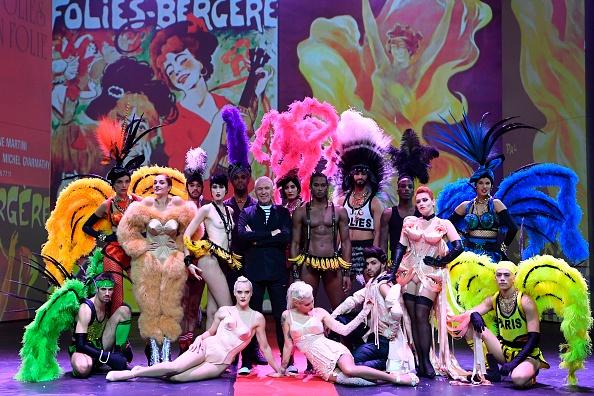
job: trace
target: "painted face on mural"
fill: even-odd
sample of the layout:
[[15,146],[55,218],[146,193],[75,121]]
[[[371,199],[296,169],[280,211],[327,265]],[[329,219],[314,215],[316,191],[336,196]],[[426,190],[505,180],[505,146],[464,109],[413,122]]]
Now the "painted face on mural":
[[394,59],[394,63],[401,63],[408,64],[411,57],[405,42],[402,40],[396,40],[390,43],[390,51]]
[[165,71],[172,85],[179,90],[186,91],[195,86],[201,78],[202,64],[192,55],[188,49],[180,52],[166,54],[166,59],[163,65]]

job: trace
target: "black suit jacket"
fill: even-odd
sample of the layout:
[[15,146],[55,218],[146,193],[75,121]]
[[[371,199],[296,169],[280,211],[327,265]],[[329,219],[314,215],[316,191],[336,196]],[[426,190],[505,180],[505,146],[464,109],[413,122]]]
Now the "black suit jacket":
[[[277,280],[287,276],[286,259],[286,250],[291,239],[291,229],[292,225],[290,213],[286,208],[276,205],[272,205],[270,216],[267,223],[265,219],[265,212],[258,204],[244,209],[240,214],[237,227],[240,240],[245,241],[245,275],[248,279],[256,281],[271,280]],[[274,236],[270,233],[276,229],[280,229],[280,233]],[[245,230],[248,225],[251,231]]]

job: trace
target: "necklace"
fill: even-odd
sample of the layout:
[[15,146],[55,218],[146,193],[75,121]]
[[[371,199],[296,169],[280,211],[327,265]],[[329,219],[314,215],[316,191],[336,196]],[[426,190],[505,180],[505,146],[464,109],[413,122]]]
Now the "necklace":
[[126,201],[130,199],[130,198],[127,194],[125,198],[121,198],[116,195],[117,196],[114,196],[113,200],[116,202],[122,202]]
[[506,316],[508,316],[514,311],[518,294],[518,293],[517,289],[513,294],[512,296],[506,298],[501,295],[499,297],[499,306],[502,313]]
[[479,200],[478,197],[475,197],[475,203],[477,204],[484,205],[488,203],[490,198],[491,198],[490,195],[486,195],[488,196],[483,199],[484,200]]
[[299,207],[301,206],[303,202],[300,196],[299,198],[298,198],[292,202],[286,204],[286,208],[288,209],[291,214]]
[[[130,201],[130,197],[127,197],[123,199],[119,198],[116,195],[113,199],[113,206],[115,210],[123,215],[128,206],[128,205]],[[119,205],[120,202],[124,202],[126,203],[122,206]]]
[[432,215],[426,216],[422,216],[424,220],[429,221],[433,218],[435,217],[435,213],[430,214]]
[[[353,203],[351,205],[351,214],[355,215],[354,220],[355,224],[357,223],[360,217],[363,213],[358,211],[366,204],[367,200],[368,195],[369,196],[370,192],[367,188],[364,193],[359,197],[358,198],[354,192],[352,195],[352,199]],[[356,216],[355,212],[357,212]]]
[[357,205],[359,207],[355,209],[357,209],[361,208],[366,201],[368,196],[369,196],[369,190],[366,189],[364,193],[359,197],[358,198],[354,192],[352,196],[353,197],[353,201],[354,205],[353,206]]
[[212,204],[215,208],[221,219],[223,223],[226,235],[228,240],[229,246],[229,250],[231,246],[231,235],[233,226],[233,222],[229,212],[229,210],[227,206],[223,204],[223,206],[226,212],[226,216],[224,215],[218,205],[214,202],[212,202]]
[[239,204],[246,202],[247,197],[241,198],[239,198],[235,197],[236,202]]

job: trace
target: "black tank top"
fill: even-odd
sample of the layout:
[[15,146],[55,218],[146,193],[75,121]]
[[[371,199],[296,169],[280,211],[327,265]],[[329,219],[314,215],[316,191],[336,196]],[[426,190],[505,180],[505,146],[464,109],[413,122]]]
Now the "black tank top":
[[[389,222],[389,235],[390,249],[393,257],[396,246],[399,242],[402,230],[403,224],[403,219],[400,215],[397,206],[393,206],[391,216]],[[415,205],[414,217],[422,217]]]

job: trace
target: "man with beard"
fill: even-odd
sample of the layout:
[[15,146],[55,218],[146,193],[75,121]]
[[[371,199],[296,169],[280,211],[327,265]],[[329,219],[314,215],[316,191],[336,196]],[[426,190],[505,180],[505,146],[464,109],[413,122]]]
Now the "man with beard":
[[[364,249],[363,254],[366,264],[365,271],[369,280],[365,288],[358,291],[348,298],[333,311],[332,315],[345,324],[352,319],[344,315],[362,308],[366,301],[372,301],[373,305],[368,318],[369,327],[366,333],[362,335],[357,331],[351,333],[348,338],[354,348],[352,354],[356,365],[362,365],[385,371],[401,374],[410,373],[415,368],[414,357],[402,331],[402,319],[403,311],[399,284],[392,286],[386,281],[380,279],[380,275],[384,273],[387,261],[387,256],[381,248],[373,246]],[[415,379],[414,374],[410,374],[411,379]]]
[[[336,308],[344,299],[350,288],[350,277],[343,275],[340,269],[348,270],[351,256],[351,245],[349,237],[349,219],[346,210],[342,207],[334,204],[328,200],[328,179],[323,173],[315,173],[310,180],[310,188],[312,196],[312,200],[294,212],[292,222],[292,236],[290,248],[290,261],[294,263],[293,267],[294,277],[299,278],[312,286],[314,295],[316,296],[321,278],[332,309]],[[305,230],[304,250],[300,253],[302,230]],[[341,256],[339,255],[337,243],[340,239]]]
[[338,200],[338,204],[343,206],[347,211],[349,218],[349,235],[352,247],[351,264],[350,273],[351,277],[362,274],[367,281],[364,271],[365,263],[363,256],[364,247],[379,246],[380,234],[381,218],[384,208],[382,203],[376,195],[377,190],[369,181],[371,170],[366,164],[357,164],[346,178],[350,180],[350,188],[347,192],[345,197]]
[[346,209],[349,217],[349,230],[352,249],[350,273],[352,279],[356,276],[358,282],[354,283],[352,293],[365,285],[364,275],[365,261],[362,254],[364,247],[379,246],[381,218],[384,207],[378,196],[388,189],[390,180],[394,173],[393,164],[388,159],[391,148],[391,138],[385,134],[373,119],[365,117],[360,113],[352,109],[342,112],[336,132],[340,142],[337,158],[338,174],[336,179],[334,194],[337,203]]
[[110,304],[115,282],[112,274],[103,272],[95,278],[96,293],[92,298],[82,300],[78,313],[74,330],[72,344],[69,349],[70,359],[73,370],[73,376],[80,378],[88,377],[93,371],[104,363],[116,370],[124,370],[127,365],[127,359],[121,353],[126,344],[130,326],[120,326],[120,323],[130,322],[131,310],[127,305],[122,305],[110,317],[108,306]]
[[414,182],[411,176],[404,175],[399,178],[397,186],[398,204],[384,210],[381,219],[380,242],[380,246],[386,253],[388,250],[388,241],[391,254],[391,257],[395,257],[395,251],[400,239],[404,218],[409,216],[422,217],[412,200],[414,189]]
[[[256,311],[262,312],[265,291],[268,291],[272,308],[272,313],[276,323],[276,334],[279,348],[282,352],[284,341],[284,336],[281,323],[281,316],[286,307],[287,280],[286,255],[286,250],[291,238],[291,216],[287,208],[272,203],[273,186],[272,179],[262,175],[255,183],[255,189],[258,201],[256,205],[245,208],[240,214],[237,226],[239,237],[245,245],[245,276],[253,283],[253,295],[249,306]],[[242,362],[241,374],[248,374],[251,367]]]
[[[182,334],[178,340],[180,348],[180,355],[186,351],[193,342],[195,328],[201,326],[202,318],[201,302],[205,284],[204,280],[198,280],[189,272],[181,302],[184,314],[181,324],[182,330]],[[186,188],[188,195],[188,201],[194,203],[197,209],[209,202],[202,197],[203,189],[203,176],[207,162],[207,153],[201,148],[189,149],[186,155],[186,165],[184,169],[184,173],[186,178]],[[197,260],[193,260],[195,265]]]

